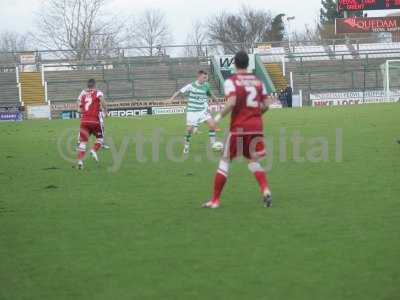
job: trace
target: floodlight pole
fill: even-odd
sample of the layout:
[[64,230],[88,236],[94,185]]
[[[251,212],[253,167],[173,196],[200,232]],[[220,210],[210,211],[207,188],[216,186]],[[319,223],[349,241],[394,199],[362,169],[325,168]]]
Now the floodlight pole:
[[289,49],[291,52],[291,40],[292,32],[291,25],[291,21],[294,21],[295,20],[295,16],[290,16],[292,17],[286,17],[286,21],[287,25],[288,37]]
[[283,55],[282,58],[282,72],[284,77],[286,77],[286,64],[285,55]]

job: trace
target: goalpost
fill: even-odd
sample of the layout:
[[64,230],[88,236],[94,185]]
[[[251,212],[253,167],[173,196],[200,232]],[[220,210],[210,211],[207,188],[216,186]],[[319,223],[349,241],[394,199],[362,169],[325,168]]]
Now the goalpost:
[[386,95],[390,97],[394,94],[399,94],[400,90],[400,60],[387,60],[381,67],[383,74],[383,84]]

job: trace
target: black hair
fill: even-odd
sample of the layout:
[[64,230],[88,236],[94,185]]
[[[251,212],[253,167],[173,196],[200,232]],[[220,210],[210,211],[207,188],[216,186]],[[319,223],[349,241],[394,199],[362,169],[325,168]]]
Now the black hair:
[[234,63],[237,69],[247,69],[249,65],[249,57],[246,51],[242,50],[237,53],[236,54],[234,58]]
[[89,89],[91,89],[95,87],[96,86],[96,82],[95,79],[89,79],[87,85]]

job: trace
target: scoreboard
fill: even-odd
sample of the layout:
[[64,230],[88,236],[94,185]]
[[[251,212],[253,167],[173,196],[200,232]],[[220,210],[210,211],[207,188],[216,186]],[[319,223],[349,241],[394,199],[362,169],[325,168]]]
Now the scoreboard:
[[373,10],[399,9],[400,9],[400,0],[339,0],[338,3],[338,7],[339,11],[345,10],[350,11]]

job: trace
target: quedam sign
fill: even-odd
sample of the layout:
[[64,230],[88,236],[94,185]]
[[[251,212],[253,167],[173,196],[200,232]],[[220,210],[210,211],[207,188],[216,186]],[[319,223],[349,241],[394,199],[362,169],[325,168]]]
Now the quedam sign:
[[373,18],[354,18],[336,19],[336,34],[360,33],[383,32],[396,32],[400,31],[400,17],[375,17]]

